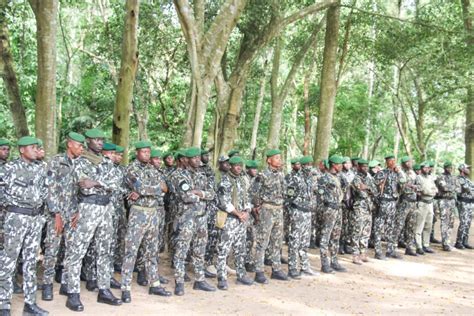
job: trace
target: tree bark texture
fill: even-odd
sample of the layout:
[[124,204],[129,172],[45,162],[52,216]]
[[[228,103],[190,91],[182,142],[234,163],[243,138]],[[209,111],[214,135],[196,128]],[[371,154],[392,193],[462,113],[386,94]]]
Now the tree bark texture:
[[[472,165],[474,162],[474,85],[471,80],[469,85],[467,89],[466,102],[466,114],[465,147],[466,145],[465,154],[465,161],[468,165]],[[462,0],[462,6],[464,25],[466,33],[466,42],[467,48],[471,53],[471,57],[474,52],[474,38],[473,17],[473,9],[470,0]],[[473,173],[471,173],[469,178],[474,179]]]

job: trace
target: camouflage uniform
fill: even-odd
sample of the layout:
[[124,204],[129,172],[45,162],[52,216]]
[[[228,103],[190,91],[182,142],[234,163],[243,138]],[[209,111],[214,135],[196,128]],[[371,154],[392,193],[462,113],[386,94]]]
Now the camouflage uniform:
[[165,224],[166,228],[165,229],[166,233],[164,235],[165,243],[167,246],[172,258],[172,245],[173,223],[174,219],[172,214],[176,213],[175,208],[176,210],[176,195],[174,194],[174,190],[172,184],[172,175],[176,169],[175,167],[168,167],[163,170],[164,175],[167,183],[168,191],[164,197],[165,219]]
[[[256,222],[254,217],[250,216],[248,225],[247,225],[246,248],[246,264],[254,265],[255,263],[256,234]],[[247,184],[250,203],[252,209],[254,207],[253,203],[255,194],[259,189],[259,182],[256,180],[258,176],[252,177],[250,175],[246,174],[245,178],[248,184]]]
[[47,190],[45,185],[46,171],[40,165],[33,162],[29,163],[20,158],[9,163],[5,166],[4,191],[6,210],[4,225],[5,238],[4,243],[4,249],[0,254],[0,309],[10,309],[10,302],[13,290],[12,279],[16,266],[16,262],[21,250],[23,255],[23,285],[26,304],[35,304],[36,298],[36,266],[43,222],[40,210],[46,198]]
[[459,214],[459,218],[460,222],[458,230],[456,243],[464,245],[468,245],[469,232],[471,224],[472,216],[474,209],[474,183],[467,177],[463,176],[459,176],[458,180],[460,187],[460,192],[458,195],[459,208],[458,206]]
[[[353,226],[350,232],[351,234],[351,240],[350,247],[354,255],[361,255],[365,254],[368,248],[368,243],[370,238],[372,225],[372,214],[374,207],[374,199],[377,194],[377,189],[374,180],[370,174],[365,174],[361,172],[357,172],[351,186],[352,193],[354,202],[352,211],[349,214],[349,221]],[[366,188],[362,188],[363,184]]]
[[310,168],[303,167],[300,171],[296,172],[292,171],[287,178],[287,188],[286,192],[288,208],[290,219],[289,246],[288,250],[289,254],[289,271],[298,272],[298,262],[302,271],[307,271],[311,268],[307,251],[309,246],[311,234],[311,217],[314,205],[314,189],[315,185],[312,181],[311,172]]
[[350,237],[352,232],[353,224],[350,220],[350,214],[352,210],[352,200],[350,187],[355,175],[352,169],[347,171],[343,171],[338,174],[341,183],[341,187],[343,191],[342,218],[342,227],[341,232],[340,243],[342,246],[346,245],[350,245]]
[[220,238],[217,247],[218,253],[216,266],[218,278],[223,280],[227,279],[226,261],[233,248],[236,271],[239,279],[246,275],[245,265],[246,247],[246,231],[248,222],[241,222],[235,215],[231,214],[235,209],[241,212],[245,212],[249,213],[251,207],[248,194],[247,182],[244,175],[240,176],[236,176],[229,172],[223,175],[218,185],[216,194],[218,199],[218,203],[219,209],[228,213],[225,224],[220,233]]
[[339,241],[341,232],[342,218],[341,204],[343,197],[343,193],[339,179],[337,175],[328,172],[318,179],[318,208],[322,218],[322,226],[320,246],[320,255],[322,264],[326,266],[329,262],[328,255],[330,256],[332,261],[336,261],[339,248]]
[[387,252],[393,252],[398,243],[398,240],[393,240],[393,232],[395,225],[396,208],[399,195],[399,187],[406,181],[402,172],[393,172],[395,171],[388,169],[383,169],[376,174],[375,181],[379,189],[379,206],[378,213],[375,218],[374,229],[374,245],[376,254],[382,254],[382,238],[383,234],[387,240]]
[[274,271],[281,271],[281,252],[283,237],[283,209],[284,195],[286,191],[286,186],[283,173],[278,170],[267,168],[255,181],[259,181],[259,189],[256,193],[254,199],[254,204],[260,206],[259,216],[259,220],[256,226],[256,237],[255,268],[256,272],[263,272],[264,264],[265,250],[272,244],[270,258],[272,261],[272,267]]
[[6,174],[5,169],[7,161],[0,159],[0,250],[3,250],[4,234],[3,228],[5,213],[5,202],[4,195],[5,185],[4,178]]
[[[316,194],[315,202],[313,207],[313,211],[311,227],[311,239],[314,244],[319,244],[319,242],[321,237],[322,223],[322,218],[320,210],[318,207],[318,202],[317,198],[318,196]],[[311,175],[312,181],[315,185],[315,191],[317,188],[317,183],[319,178],[323,175],[318,169],[313,167],[312,169],[311,167]]]
[[55,215],[60,214],[63,224],[63,234],[68,236],[70,229],[70,220],[73,213],[77,210],[76,189],[75,185],[77,181],[74,177],[73,168],[74,170],[74,161],[65,154],[53,156],[48,164],[47,179],[48,190],[47,205],[50,213],[47,224],[47,233],[45,241],[45,249],[43,261],[44,270],[43,277],[43,284],[52,284],[55,272],[55,267],[61,247],[64,252],[64,243],[62,242],[63,236],[56,233],[55,226]]
[[81,263],[92,240],[95,240],[96,246],[96,262],[98,286],[100,290],[109,289],[111,276],[110,263],[111,258],[110,247],[113,230],[112,219],[113,207],[110,201],[111,193],[117,190],[117,184],[116,179],[113,175],[113,164],[110,159],[106,159],[101,155],[97,155],[87,150],[76,162],[75,175],[77,179],[86,178],[99,182],[100,186],[87,189],[78,188],[79,192],[78,197],[78,205],[79,219],[75,228],[71,230],[70,240],[66,244],[66,251],[65,266],[68,272],[67,288],[69,293],[80,293],[80,279]]
[[437,177],[436,183],[438,190],[439,207],[439,211],[441,223],[441,228],[442,246],[449,246],[451,233],[454,225],[454,215],[456,211],[456,201],[457,181],[456,177],[448,173],[444,173]]
[[136,160],[128,166],[126,174],[126,182],[130,190],[138,193],[141,196],[135,201],[131,201],[131,206],[125,243],[125,253],[122,268],[122,290],[130,291],[135,261],[140,245],[143,241],[143,260],[147,274],[147,278],[150,282],[150,286],[155,287],[160,286],[157,258],[159,242],[158,237],[160,222],[164,220],[163,213],[158,212],[157,208],[163,208],[163,199],[164,193],[161,187],[161,183],[164,182],[164,178],[154,167],[149,164]]
[[[206,206],[207,202],[213,200],[215,195],[214,191],[204,174],[198,170],[186,169],[182,169],[175,171],[173,184],[177,199],[177,212],[174,219],[174,232],[175,246],[173,259],[175,268],[175,275],[176,283],[184,283],[185,263],[186,257],[191,245],[192,251],[192,257],[195,275],[195,280],[199,282],[204,280],[204,258],[207,241],[207,222]],[[200,190],[204,196],[201,198],[190,192],[193,190]]]
[[395,250],[400,239],[404,239],[407,249],[415,250],[415,236],[417,213],[418,215],[417,206],[417,191],[419,191],[419,187],[416,183],[416,173],[411,169],[404,169],[403,171],[406,182],[401,187],[401,194],[400,196],[401,200],[398,206],[397,213],[395,219],[395,223],[392,235],[393,246],[393,250]]
[[[127,222],[128,218],[127,214],[127,210],[125,206],[124,195],[127,191],[125,181],[122,181],[123,186],[121,186],[121,190],[114,196],[115,214],[116,228],[117,226],[116,239],[114,253],[114,258],[113,263],[116,265],[121,266],[123,261],[125,242],[125,237],[127,229]],[[125,177],[126,167],[121,165],[116,166],[119,170],[123,178]]]
[[[213,260],[217,252],[217,245],[218,241],[219,231],[216,227],[216,218],[217,206],[218,202],[216,199],[211,201],[207,202],[206,207],[206,211],[208,218],[208,241],[206,246],[205,263],[207,267],[213,264]],[[200,171],[205,175],[210,186],[215,189],[216,187],[216,176],[213,170],[209,165],[205,164],[206,165],[201,166]]]

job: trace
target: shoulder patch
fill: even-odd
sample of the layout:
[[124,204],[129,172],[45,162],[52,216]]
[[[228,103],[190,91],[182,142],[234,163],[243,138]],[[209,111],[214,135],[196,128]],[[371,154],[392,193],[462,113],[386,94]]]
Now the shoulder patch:
[[179,184],[179,188],[184,192],[186,192],[190,190],[190,185],[185,181],[181,181]]

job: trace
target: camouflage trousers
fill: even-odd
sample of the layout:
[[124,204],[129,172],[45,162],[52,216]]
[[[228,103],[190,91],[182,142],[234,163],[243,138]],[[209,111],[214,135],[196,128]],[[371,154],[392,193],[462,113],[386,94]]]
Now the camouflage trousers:
[[43,259],[43,265],[44,269],[43,276],[43,284],[53,284],[54,274],[55,276],[55,269],[57,262],[61,262],[61,258],[63,257],[64,253],[64,237],[65,227],[68,227],[68,221],[65,219],[63,219],[63,234],[59,235],[56,233],[55,226],[55,216],[53,213],[48,219],[46,228],[47,230],[45,242],[45,249]]
[[398,244],[398,240],[393,240],[393,232],[395,225],[395,220],[397,208],[396,207],[396,201],[381,201],[379,206],[379,210],[377,216],[375,217],[374,230],[374,245],[376,253],[382,253],[382,237],[385,236],[387,243],[387,250],[393,249],[394,245]]
[[415,240],[416,222],[418,214],[417,207],[417,203],[406,200],[402,200],[398,207],[398,210],[395,219],[395,223],[391,239],[393,242],[388,250],[390,253],[396,250],[398,242],[401,239],[405,241],[406,247],[408,249],[415,250]]
[[207,266],[212,265],[215,257],[217,253],[217,246],[219,239],[220,230],[216,226],[216,218],[217,210],[215,206],[214,207],[214,202],[210,202],[207,206],[208,222],[208,239],[206,247],[205,258],[205,265]]
[[453,199],[440,199],[439,202],[439,210],[441,226],[441,230],[442,244],[446,246],[450,245],[450,238],[454,224],[454,218],[456,210],[456,201]]
[[110,288],[110,281],[111,275],[110,264],[111,256],[110,247],[113,229],[112,218],[113,207],[110,203],[104,206],[92,204],[78,203],[79,219],[76,227],[71,230],[70,242],[67,246],[66,253],[65,263],[68,273],[68,293],[80,293],[80,275],[82,259],[83,259],[89,246],[94,239],[95,242],[95,252],[98,285],[99,289],[106,289]]
[[311,231],[311,239],[315,244],[319,244],[321,238],[322,224],[322,213],[319,207],[315,207],[312,218]]
[[459,219],[460,221],[457,236],[457,243],[466,244],[468,244],[470,225],[471,227],[472,216],[474,209],[474,203],[459,202],[459,208],[458,206],[459,214]]
[[0,206],[0,250],[3,250],[4,238],[4,221],[6,213],[6,212],[3,206]]
[[368,247],[368,243],[370,238],[372,226],[372,213],[369,206],[367,202],[360,203],[356,203],[353,208],[353,209],[349,215],[349,220],[352,225],[351,234],[351,238],[350,247],[354,255],[358,255],[366,253]]
[[143,245],[142,259],[144,263],[144,267],[147,273],[147,278],[150,282],[150,286],[160,286],[158,271],[158,265],[157,261],[159,236],[158,238],[160,223],[160,215],[155,208],[147,208],[132,206],[130,212],[127,231],[125,239],[125,253],[122,266],[122,280],[121,284],[122,290],[130,290],[132,281],[135,263],[140,245]]
[[308,251],[311,235],[311,231],[312,215],[310,211],[303,211],[293,207],[289,208],[290,226],[288,252],[289,254],[288,263],[290,271],[298,271],[300,267],[302,271],[310,269],[310,263],[308,255]]
[[284,233],[283,238],[284,238],[283,240],[286,244],[289,240],[289,236],[291,228],[290,212],[289,207],[284,207],[283,210],[283,229]]
[[114,261],[113,259],[114,264],[121,266],[123,261],[124,252],[125,246],[125,237],[127,230],[127,212],[124,205],[123,206],[123,202],[121,206],[117,211],[116,216],[118,217],[117,234],[117,240],[115,244],[114,255]]
[[245,262],[248,264],[254,265],[255,263],[255,258],[256,238],[256,234],[255,221],[253,216],[249,216],[249,222],[247,226],[246,237],[246,257]]
[[327,262],[329,255],[332,260],[336,259],[339,249],[339,244],[342,227],[342,211],[340,208],[336,209],[327,207],[322,205],[320,209],[322,216],[322,225],[320,247],[320,255],[322,263]]
[[25,303],[33,305],[36,301],[37,275],[36,267],[41,235],[41,230],[44,222],[40,219],[43,215],[32,216],[8,212],[6,212],[4,222],[4,248],[0,253],[0,309],[10,309],[10,301],[12,297],[13,289],[12,277],[15,273],[16,265],[21,249],[23,258],[23,286]]
[[431,203],[418,202],[418,210],[416,224],[415,236],[416,244],[417,248],[429,247],[430,243],[430,236],[432,228],[433,220],[433,204]]
[[265,250],[269,247],[271,252],[269,258],[272,262],[272,266],[273,270],[277,271],[281,270],[281,252],[283,237],[283,207],[265,207],[265,203],[260,210],[259,215],[259,221],[256,226],[256,240],[255,263],[255,268],[257,272],[263,272],[264,268]]
[[246,245],[246,235],[247,223],[243,223],[237,218],[231,215],[228,215],[224,226],[220,233],[220,238],[217,247],[217,262],[216,266],[217,270],[217,276],[222,279],[227,280],[227,275],[226,262],[231,250],[233,250],[234,256],[236,273],[238,278],[245,276],[246,272],[245,267]]
[[[162,244],[160,243],[164,241],[163,232],[164,234],[165,220],[165,211],[163,206],[157,206],[156,213],[159,220],[159,224],[157,228],[157,246],[156,259],[159,264],[159,252]],[[140,271],[144,271],[146,267],[146,241],[147,240],[143,239],[138,250],[136,257],[135,267]]]
[[342,245],[349,245],[351,240],[351,234],[353,222],[351,220],[351,216],[352,210],[348,208],[343,204],[342,209],[341,207],[342,213],[342,221],[340,243]]
[[208,224],[207,215],[197,216],[194,210],[188,209],[175,217],[174,226],[174,242],[175,244],[173,260],[175,269],[175,279],[177,283],[184,283],[185,267],[185,262],[189,250],[191,250],[191,258],[193,263],[195,276],[196,281],[204,281],[204,258],[207,241],[207,226]]

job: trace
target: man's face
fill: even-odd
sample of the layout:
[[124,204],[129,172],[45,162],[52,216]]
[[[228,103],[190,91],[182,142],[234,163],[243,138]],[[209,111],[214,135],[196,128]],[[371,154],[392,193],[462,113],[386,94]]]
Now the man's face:
[[462,170],[465,175],[469,176],[470,174],[470,168],[465,168]]
[[239,175],[241,174],[242,170],[242,165],[240,164],[234,164],[236,165],[231,165],[230,170],[233,174],[238,176]]
[[281,167],[282,163],[281,159],[281,155],[279,154],[275,155],[274,155],[268,158],[267,157],[267,162],[269,166],[275,169],[277,169]]
[[103,138],[87,138],[87,145],[89,149],[95,153],[100,153],[102,150],[103,146],[103,142],[104,142]]
[[170,156],[167,156],[164,160],[165,165],[168,167],[169,167],[173,166],[174,162],[174,157],[172,155],[168,155]]
[[359,164],[358,166],[358,170],[365,175],[366,174],[367,174],[369,169],[367,164]]
[[151,149],[149,148],[141,148],[136,151],[136,157],[139,161],[143,163],[147,163],[150,161]]
[[351,162],[353,167],[354,166],[356,168],[358,168],[358,164],[357,160],[352,160]]
[[201,160],[200,156],[194,156],[196,157],[188,158],[187,160],[190,167],[194,169],[198,168],[200,166]]
[[82,154],[84,148],[82,143],[69,139],[67,143],[67,147],[69,152],[72,156],[74,159],[78,157]]
[[0,146],[0,159],[4,160],[8,160],[10,152],[10,147],[7,145],[2,145],[4,146]]
[[37,158],[35,159],[39,160],[43,160],[45,156],[45,151],[43,147],[37,147],[37,152],[36,156]]
[[448,167],[444,168],[445,172],[448,174],[452,174],[452,167]]
[[350,170],[352,166],[352,163],[349,161],[345,162],[343,165],[343,169],[346,171]]
[[228,172],[230,169],[230,165],[228,161],[223,161],[225,162],[219,162],[219,170],[224,172]]
[[151,158],[151,163],[155,168],[159,168],[160,167],[162,162],[160,157],[155,157]]
[[332,166],[336,172],[340,172],[341,171],[343,166],[341,165],[343,164],[336,163],[338,164],[333,164]]
[[320,161],[318,165],[320,171],[323,172],[327,169],[326,168],[323,161]]
[[412,167],[412,161],[410,160],[405,162],[404,161],[403,165],[405,169],[411,169]]
[[102,151],[103,156],[110,158],[113,162],[115,158],[115,151]]
[[206,154],[201,156],[201,160],[203,164],[207,164],[209,161],[209,156],[210,155]]
[[257,174],[257,169],[253,168],[249,169],[247,169],[247,173],[252,177],[255,177]]
[[35,160],[37,159],[38,149],[37,145],[35,144],[33,145],[23,146],[19,148],[20,153],[22,157],[26,160],[30,162]]
[[390,158],[386,160],[386,164],[387,168],[389,168],[390,169],[395,167],[395,160],[394,158]]
[[295,171],[299,171],[301,168],[301,164],[299,163],[295,163],[292,165],[292,169]]
[[432,169],[428,166],[423,166],[421,169],[422,173],[425,175],[426,175],[430,173],[430,169]]
[[122,162],[123,158],[123,153],[120,153],[116,152],[114,156],[114,161],[116,164],[120,164]]

